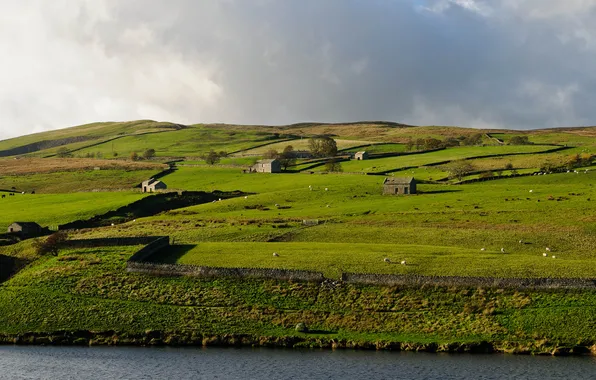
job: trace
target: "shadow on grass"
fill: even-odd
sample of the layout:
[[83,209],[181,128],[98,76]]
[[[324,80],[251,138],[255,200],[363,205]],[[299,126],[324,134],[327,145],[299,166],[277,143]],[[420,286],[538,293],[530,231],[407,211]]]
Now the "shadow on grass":
[[182,257],[196,247],[196,245],[186,244],[181,245],[173,245],[166,247],[152,255],[149,259],[149,261],[154,262],[166,264],[176,264],[181,257]]

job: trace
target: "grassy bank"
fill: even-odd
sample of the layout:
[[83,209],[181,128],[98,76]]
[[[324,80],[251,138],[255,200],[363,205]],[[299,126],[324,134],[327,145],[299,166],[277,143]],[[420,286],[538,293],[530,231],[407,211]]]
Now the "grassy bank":
[[[257,345],[367,347],[443,350],[472,349],[486,343],[496,351],[518,351],[549,353],[558,348],[584,347],[584,351],[596,343],[596,294],[592,292],[554,291],[547,292],[456,288],[407,288],[343,285],[328,287],[313,283],[296,283],[265,280],[159,278],[125,273],[125,260],[139,247],[111,247],[65,251],[57,257],[42,257],[0,287],[0,340],[23,343],[50,342],[44,339],[60,330],[65,343],[70,343],[173,344],[242,344]],[[310,327],[311,333],[298,333],[294,328],[300,321]],[[80,337],[80,331],[96,331],[97,338],[87,334]]]

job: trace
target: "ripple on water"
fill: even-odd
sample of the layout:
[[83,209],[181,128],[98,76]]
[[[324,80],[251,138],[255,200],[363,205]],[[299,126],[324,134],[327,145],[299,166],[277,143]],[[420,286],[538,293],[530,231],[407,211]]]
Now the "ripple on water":
[[596,378],[596,357],[544,357],[497,355],[460,355],[339,350],[335,351],[315,350],[192,348],[54,347],[22,346],[18,347],[5,346],[0,348],[0,379],[219,379],[345,379],[360,378],[383,379],[541,379],[587,379]]

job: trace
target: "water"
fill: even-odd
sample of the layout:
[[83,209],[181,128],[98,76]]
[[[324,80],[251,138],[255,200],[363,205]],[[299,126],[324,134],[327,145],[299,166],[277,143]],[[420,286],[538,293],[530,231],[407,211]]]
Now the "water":
[[177,348],[120,348],[106,347],[88,348],[70,347],[0,346],[0,379],[200,379],[425,379],[580,379],[585,380],[596,379],[596,357],[540,357],[499,355],[437,354],[358,351],[306,351],[273,349]]

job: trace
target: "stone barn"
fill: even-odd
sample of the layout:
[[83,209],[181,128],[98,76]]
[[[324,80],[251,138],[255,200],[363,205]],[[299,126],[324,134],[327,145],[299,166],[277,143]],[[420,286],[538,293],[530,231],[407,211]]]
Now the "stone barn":
[[416,194],[416,180],[412,177],[393,177],[391,178],[385,178],[383,185],[383,195],[400,195]]
[[355,153],[354,158],[356,160],[365,160],[369,158],[369,156],[368,152],[364,151],[360,151],[360,152]]
[[8,227],[7,231],[8,233],[19,234],[25,237],[30,237],[39,236],[43,231],[42,227],[38,224],[34,222],[14,222]]
[[146,193],[149,192],[154,192],[167,189],[167,185],[161,181],[157,180],[156,180],[152,178],[142,183],[142,192]]
[[252,166],[251,171],[261,173],[277,173],[281,172],[281,164],[279,160],[275,159],[264,159],[263,160],[259,160],[256,164]]

